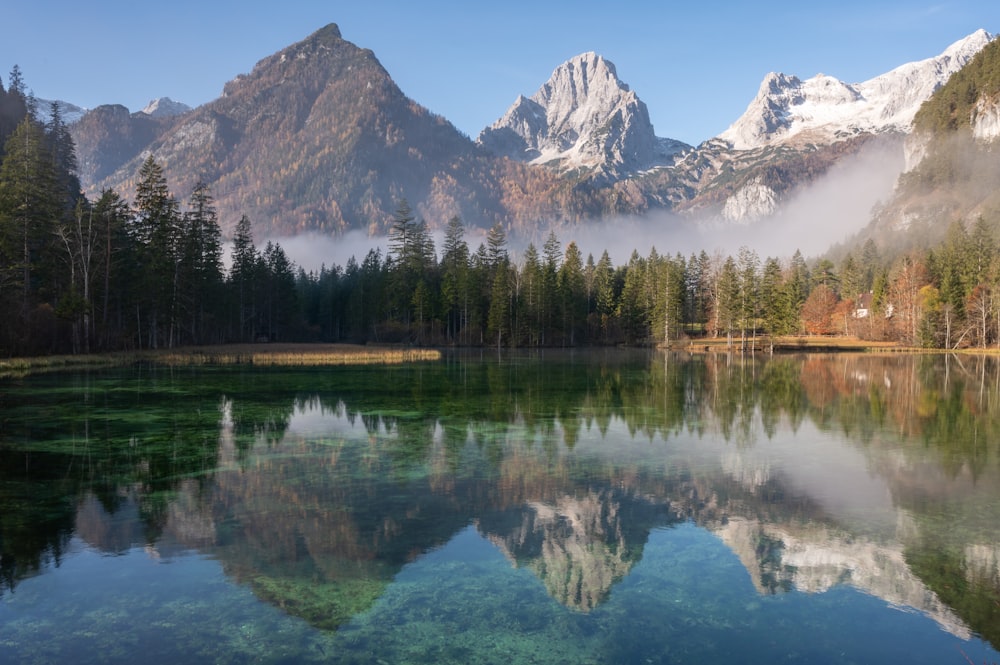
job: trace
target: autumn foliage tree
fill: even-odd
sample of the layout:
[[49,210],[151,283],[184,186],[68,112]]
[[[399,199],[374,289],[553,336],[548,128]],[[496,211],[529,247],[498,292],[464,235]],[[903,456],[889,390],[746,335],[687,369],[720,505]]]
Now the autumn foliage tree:
[[819,284],[810,294],[803,306],[801,315],[803,326],[807,333],[815,335],[830,335],[834,330],[833,316],[838,304],[838,298],[835,292],[825,284]]

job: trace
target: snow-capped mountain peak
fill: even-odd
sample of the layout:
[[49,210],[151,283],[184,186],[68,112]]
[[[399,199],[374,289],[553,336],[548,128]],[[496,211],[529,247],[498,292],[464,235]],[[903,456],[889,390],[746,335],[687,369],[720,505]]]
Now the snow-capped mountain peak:
[[500,119],[479,134],[478,142],[492,151],[516,160],[553,166],[561,170],[583,169],[606,177],[617,177],[669,161],[670,155],[688,147],[678,142],[665,141],[655,137],[646,106],[628,86],[619,79],[614,65],[599,54],[588,52],[572,58],[555,69],[547,82],[529,99],[521,95]]
[[864,132],[909,131],[915,114],[922,103],[956,71],[960,69],[994,37],[981,29],[951,45],[939,56],[905,64],[887,73],[858,84],[848,84],[833,77],[820,74],[805,80],[778,73],[767,74],[756,96],[742,116],[718,137],[740,151],[788,141],[802,136],[827,138]]
[[180,115],[191,110],[191,107],[183,103],[174,101],[167,97],[162,97],[151,101],[139,112],[152,117],[166,117]]

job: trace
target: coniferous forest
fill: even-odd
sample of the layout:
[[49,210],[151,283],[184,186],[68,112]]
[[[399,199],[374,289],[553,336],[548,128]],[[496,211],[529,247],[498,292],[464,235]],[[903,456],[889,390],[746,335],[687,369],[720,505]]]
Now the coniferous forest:
[[237,222],[229,270],[224,268],[222,233],[210,190],[199,183],[180,200],[172,194],[161,165],[149,156],[139,170],[134,202],[109,189],[90,201],[81,191],[73,142],[57,104],[39,110],[15,65],[0,95],[0,356],[164,348],[229,342],[296,341],[528,347],[671,343],[691,337],[725,338],[738,348],[764,348],[778,335],[847,335],[927,347],[952,348],[1000,345],[1000,254],[994,222],[981,217],[973,224],[952,223],[941,239],[903,254],[869,240],[839,252],[843,258],[766,257],[744,246],[735,256],[634,252],[625,265],[613,265],[607,253],[584,256],[573,241],[564,246],[553,232],[540,248],[530,244],[516,261],[511,259],[504,227],[495,224],[481,245],[470,249],[461,218],[447,221],[442,246],[436,248],[428,227],[402,199],[390,225],[388,253],[373,249],[365,256],[309,273],[297,268],[277,243],[256,246],[247,216]]

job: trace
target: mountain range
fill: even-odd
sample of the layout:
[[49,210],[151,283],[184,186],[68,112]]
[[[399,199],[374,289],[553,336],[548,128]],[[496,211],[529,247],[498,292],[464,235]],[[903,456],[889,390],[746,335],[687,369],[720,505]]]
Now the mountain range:
[[[261,234],[282,235],[311,231],[335,235],[353,229],[383,234],[404,197],[432,228],[457,215],[469,225],[487,228],[499,222],[512,231],[661,210],[696,219],[746,225],[775,214],[795,193],[829,173],[834,166],[877,145],[901,153],[919,107],[994,38],[982,29],[946,48],[938,57],[906,64],[863,83],[849,84],[821,74],[805,80],[781,73],[768,73],[745,113],[724,132],[696,147],[655,135],[645,103],[619,77],[613,64],[596,53],[584,53],[562,64],[531,97],[521,96],[474,140],[402,93],[372,52],[344,40],[333,24],[259,62],[251,72],[226,83],[222,96],[193,110],[162,99],[136,114],[120,106],[101,106],[86,112],[69,126],[76,142],[81,181],[88,195],[110,187],[130,198],[141,162],[150,154],[162,164],[173,192],[181,199],[201,180],[210,186],[226,232],[245,213]],[[1000,128],[1000,115],[980,114]]]

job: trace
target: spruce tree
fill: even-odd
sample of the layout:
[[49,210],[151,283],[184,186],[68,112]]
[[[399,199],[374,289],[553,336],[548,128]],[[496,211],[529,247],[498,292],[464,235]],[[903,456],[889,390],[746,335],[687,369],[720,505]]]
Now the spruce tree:
[[258,255],[254,244],[250,220],[244,214],[237,224],[234,237],[229,282],[233,300],[236,307],[235,322],[237,339],[244,341],[252,341],[257,330],[257,275]]
[[222,252],[221,233],[216,212],[208,186],[202,181],[198,181],[191,195],[189,209],[183,216],[180,260],[182,273],[181,280],[182,284],[181,301],[187,310],[188,332],[191,342],[200,343],[204,340],[209,322],[217,320],[214,315],[219,311],[222,287]]
[[469,249],[464,237],[464,226],[460,218],[456,216],[450,219],[446,230],[441,264],[442,278],[441,288],[442,300],[445,309],[446,333],[451,340],[455,340],[459,332],[467,326],[469,301]]
[[582,256],[578,247],[575,242],[571,242],[567,245],[564,258],[560,267],[558,275],[559,309],[562,330],[563,344],[572,346],[577,343],[577,337],[580,324],[584,321],[586,313],[586,295]]
[[54,257],[57,223],[62,217],[65,201],[58,188],[58,177],[41,125],[29,117],[24,119],[6,142],[4,161],[0,167],[0,266],[4,274],[0,278],[0,288],[17,290],[20,295],[19,316],[26,317],[41,287],[53,284]]
[[182,219],[176,199],[170,194],[162,166],[150,155],[141,166],[136,192],[135,215],[132,231],[138,250],[142,281],[143,304],[139,309],[146,314],[140,317],[140,338],[145,338],[145,346],[157,349],[162,343],[172,347],[177,341],[177,309],[181,275],[180,248]]

